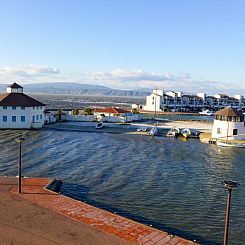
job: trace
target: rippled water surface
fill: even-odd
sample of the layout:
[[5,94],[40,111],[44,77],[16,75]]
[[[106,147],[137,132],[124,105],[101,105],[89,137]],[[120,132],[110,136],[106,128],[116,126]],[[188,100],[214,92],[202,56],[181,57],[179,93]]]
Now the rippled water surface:
[[107,209],[156,227],[200,240],[203,244],[217,243],[222,245],[227,193],[220,182],[227,179],[237,180],[241,185],[240,189],[232,191],[230,230],[229,238],[232,244],[239,245],[245,244],[245,149],[229,149],[201,143],[195,139],[184,141],[180,139],[142,137],[122,134],[93,133],[49,130],[33,131],[6,131],[0,131],[0,167],[1,175],[17,175],[17,145],[14,140],[20,133],[24,133],[26,139],[23,145],[23,175],[28,176],[61,178],[65,183],[62,188],[62,192],[73,197]]

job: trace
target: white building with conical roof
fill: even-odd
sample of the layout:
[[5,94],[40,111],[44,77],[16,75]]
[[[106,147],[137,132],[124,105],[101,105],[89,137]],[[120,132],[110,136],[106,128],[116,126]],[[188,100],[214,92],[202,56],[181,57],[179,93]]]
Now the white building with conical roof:
[[0,95],[0,129],[23,129],[38,128],[42,128],[44,124],[44,110],[45,104],[38,101],[23,93],[23,88],[15,82],[7,87],[6,93]]
[[212,130],[212,138],[223,140],[245,140],[245,131],[244,114],[239,111],[230,106],[229,106],[215,113],[215,117]]

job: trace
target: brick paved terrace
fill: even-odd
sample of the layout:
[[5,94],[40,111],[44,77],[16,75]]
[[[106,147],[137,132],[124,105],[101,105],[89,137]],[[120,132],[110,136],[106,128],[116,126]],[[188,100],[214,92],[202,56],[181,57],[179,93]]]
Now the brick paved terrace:
[[[22,194],[18,194],[17,183],[17,179],[12,179],[12,185],[9,189],[11,195],[17,196],[18,200],[23,199],[32,205],[32,207],[37,207],[44,208],[46,212],[52,212],[59,216],[62,216],[76,224],[80,225],[81,224],[85,227],[95,232],[98,237],[88,237],[82,238],[79,242],[77,239],[72,242],[72,237],[70,238],[71,244],[97,244],[96,242],[98,240],[107,236],[112,240],[107,239],[104,241],[100,241],[98,244],[145,244],[149,245],[153,244],[180,245],[189,245],[198,244],[180,237],[171,235],[166,232],[158,230],[123,217],[106,211],[57,193],[44,189],[45,186],[50,183],[51,179],[31,178],[24,178],[22,184]],[[5,183],[4,178],[0,178],[0,185]],[[59,244],[70,244],[68,243],[58,243]],[[48,221],[53,223],[53,220]],[[71,229],[68,230],[72,233]]]

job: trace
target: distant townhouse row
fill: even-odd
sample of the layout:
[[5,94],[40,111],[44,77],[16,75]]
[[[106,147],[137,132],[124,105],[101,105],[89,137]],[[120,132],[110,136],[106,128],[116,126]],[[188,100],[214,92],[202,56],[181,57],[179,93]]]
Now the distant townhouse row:
[[[245,110],[245,98],[240,95],[236,95],[233,97],[223,94],[217,94],[213,96],[209,96],[204,93],[197,93],[197,95],[186,95],[181,92],[175,92],[171,91],[169,92],[165,92],[162,90],[154,90],[146,99],[146,105],[140,108],[147,111],[154,111],[158,112],[163,111],[199,111],[203,110],[208,109],[216,111],[225,107],[230,106],[239,110]],[[133,107],[137,107],[135,104]]]

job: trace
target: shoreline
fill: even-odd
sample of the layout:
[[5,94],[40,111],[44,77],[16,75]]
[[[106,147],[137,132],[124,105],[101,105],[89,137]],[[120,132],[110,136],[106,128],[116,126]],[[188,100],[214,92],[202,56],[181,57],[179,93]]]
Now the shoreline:
[[[97,122],[77,122],[67,121],[65,122],[58,122],[54,124],[45,125],[44,128],[46,130],[50,129],[63,131],[61,130],[68,131],[66,130],[72,131],[85,132],[104,133],[125,134],[134,132],[138,135],[137,128],[142,127],[147,127],[149,130],[157,124],[142,123],[144,122],[139,123],[137,122],[124,124],[112,123],[104,123],[104,127],[100,129],[95,128]],[[189,128],[191,130],[197,130],[203,132],[211,132],[212,128],[212,123],[207,122],[193,121],[160,121],[157,127],[162,131],[168,131],[173,127],[177,127],[181,129],[185,128]]]

